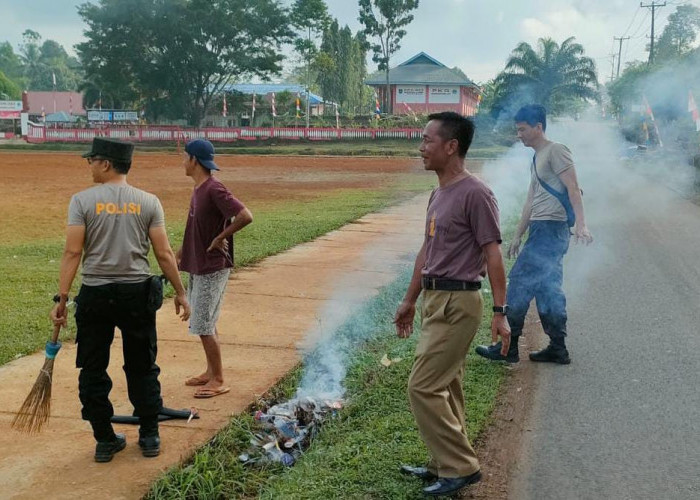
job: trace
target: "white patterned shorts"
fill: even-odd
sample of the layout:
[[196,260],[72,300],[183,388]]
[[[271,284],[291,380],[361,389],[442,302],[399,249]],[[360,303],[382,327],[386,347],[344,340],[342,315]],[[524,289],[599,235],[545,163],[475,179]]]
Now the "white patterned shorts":
[[231,269],[227,268],[211,273],[202,275],[190,274],[188,292],[188,298],[191,308],[191,313],[189,327],[189,333],[198,336],[215,334],[215,327],[218,320],[225,290]]

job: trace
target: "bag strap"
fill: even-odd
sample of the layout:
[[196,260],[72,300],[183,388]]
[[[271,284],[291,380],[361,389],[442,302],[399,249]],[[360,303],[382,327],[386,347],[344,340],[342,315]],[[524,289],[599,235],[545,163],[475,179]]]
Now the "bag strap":
[[535,175],[539,182],[546,191],[560,201],[561,201],[561,197],[567,196],[567,192],[560,192],[556,190],[551,186],[540,178],[537,172],[536,161],[536,153],[533,157],[533,161],[532,163]]

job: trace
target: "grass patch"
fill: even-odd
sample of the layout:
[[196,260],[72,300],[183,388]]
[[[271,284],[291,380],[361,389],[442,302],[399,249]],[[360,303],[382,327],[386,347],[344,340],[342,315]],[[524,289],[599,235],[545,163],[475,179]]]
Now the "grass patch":
[[[353,357],[346,381],[350,403],[340,412],[339,417],[328,422],[310,448],[290,470],[278,464],[270,464],[262,468],[242,466],[236,457],[248,449],[251,432],[256,432],[258,428],[249,411],[232,419],[230,424],[183,466],[174,468],[155,482],[146,499],[221,499],[259,496],[263,498],[420,498],[420,481],[408,479],[398,473],[398,465],[403,462],[421,463],[427,460],[427,451],[421,441],[408,404],[406,388],[420,327],[416,321],[416,333],[408,340],[397,339],[390,319],[405,291],[411,272],[407,269],[398,280],[386,287],[338,331],[352,335],[357,329],[364,332],[354,346],[359,348]],[[472,440],[484,429],[494,405],[500,384],[505,374],[505,368],[470,355],[464,380],[467,402],[468,430]],[[284,400],[293,394],[302,370],[298,368],[275,386],[275,394]],[[400,357],[402,361],[386,369],[378,362],[386,352],[391,358]],[[484,322],[474,342],[486,342],[490,337],[489,324]],[[490,294],[485,294],[485,309],[491,306]]]
[[[435,180],[430,176],[407,177],[398,184],[373,190],[348,189],[324,192],[314,200],[303,202],[280,202],[255,211],[255,222],[236,236],[236,266],[245,266],[320,236],[368,213],[379,210],[430,188]],[[18,245],[0,245],[0,264],[4,272],[4,278],[0,283],[0,365],[14,358],[32,353],[43,346],[51,331],[48,315],[52,304],[51,299],[57,290],[58,274],[63,247],[63,240],[53,240],[44,242]],[[184,230],[184,221],[168,221],[168,233],[173,247],[180,246]],[[74,338],[75,328],[71,321],[68,331],[61,333],[61,339]],[[152,257],[152,269],[158,273],[156,262]],[[79,286],[76,281],[72,296]]]
[[[367,311],[375,321],[377,338],[366,345],[357,355],[346,380],[350,403],[341,413],[340,418],[329,423],[296,466],[272,477],[270,482],[260,491],[260,497],[265,499],[288,498],[422,498],[421,481],[408,479],[399,473],[398,467],[402,463],[425,463],[428,459],[428,453],[421,440],[409,406],[406,390],[419,330],[419,324],[410,340],[397,339],[391,320],[391,314],[402,297],[410,277],[408,273],[383,292],[371,305]],[[505,368],[470,354],[463,383],[466,396],[468,432],[473,441],[485,427],[494,405],[500,384],[505,374]],[[484,321],[475,340],[476,344],[490,340],[490,324]],[[390,358],[399,357],[403,361],[386,368],[378,362],[386,352]],[[485,310],[491,309],[490,295],[485,293]]]

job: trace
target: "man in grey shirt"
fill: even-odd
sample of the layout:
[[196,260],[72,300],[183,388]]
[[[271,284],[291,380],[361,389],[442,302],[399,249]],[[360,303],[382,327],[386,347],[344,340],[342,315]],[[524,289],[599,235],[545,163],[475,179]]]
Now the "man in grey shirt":
[[129,398],[140,421],[139,442],[143,455],[151,457],[159,454],[158,414],[162,407],[158,377],[160,370],[156,363],[157,339],[155,320],[157,306],[149,302],[149,294],[156,278],[151,279],[148,256],[151,243],[159,266],[176,291],[175,307],[184,322],[189,318],[190,308],[165,229],[163,210],[157,197],[126,184],[131,164],[134,144],[104,138],[95,138],[90,152],[84,155],[90,164],[93,181],[98,184],[73,196],[70,203],[65,248],[60,267],[59,291],[51,317],[55,324],[67,325],[66,301],[82,257],[83,262],[82,285],[76,298],[77,350],[76,366],[80,368],[79,389],[83,419],[90,421],[97,444],[95,455],[96,462],[107,462],[127,445],[123,434],[115,434],[110,421],[114,410],[108,398],[112,383],[107,371],[115,326],[121,330]]
[[[563,276],[563,258],[568,250],[572,224],[575,241],[587,244],[591,243],[593,239],[586,225],[583,203],[571,151],[564,145],[550,141],[546,136],[546,111],[541,105],[529,105],[520,109],[514,118],[518,136],[526,147],[532,147],[535,153],[531,166],[531,180],[527,198],[520,221],[508,251],[508,256],[517,259],[509,275],[507,302],[507,318],[512,330],[511,343],[507,353],[503,354],[500,342],[490,346],[477,346],[476,353],[490,360],[503,360],[513,363],[519,361],[518,342],[530,303],[535,297],[538,312],[544,331],[550,337],[550,344],[544,349],[529,354],[531,361],[570,364],[570,357],[565,343],[567,322],[566,299],[562,288]],[[528,230],[528,239],[520,252],[521,239]]]

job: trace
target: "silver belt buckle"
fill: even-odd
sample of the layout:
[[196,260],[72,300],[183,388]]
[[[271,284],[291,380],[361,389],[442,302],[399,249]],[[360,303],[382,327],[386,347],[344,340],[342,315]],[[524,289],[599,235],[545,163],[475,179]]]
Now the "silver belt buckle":
[[432,290],[436,290],[436,279],[434,276],[432,279],[431,277],[432,285]]

